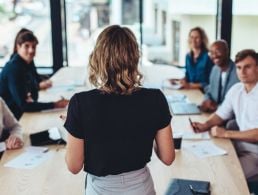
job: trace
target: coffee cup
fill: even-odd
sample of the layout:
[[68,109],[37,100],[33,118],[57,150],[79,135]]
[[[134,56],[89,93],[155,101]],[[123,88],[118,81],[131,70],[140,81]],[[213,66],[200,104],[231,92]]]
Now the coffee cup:
[[173,132],[173,136],[174,144],[175,149],[180,150],[181,148],[182,139],[183,135],[182,132]]

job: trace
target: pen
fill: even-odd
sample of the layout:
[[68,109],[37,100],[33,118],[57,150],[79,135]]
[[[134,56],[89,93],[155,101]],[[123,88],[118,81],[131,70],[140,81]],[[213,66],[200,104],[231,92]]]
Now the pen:
[[194,132],[196,132],[196,129],[193,125],[193,123],[190,117],[189,116],[189,120],[191,127],[192,127]]
[[208,190],[200,189],[194,189],[192,185],[191,184],[189,185],[190,191],[191,191],[193,195],[210,195],[210,190],[206,189]]
[[[193,195],[195,195],[195,191],[192,186],[193,185],[189,185],[190,190]],[[189,119],[190,121],[190,118]]]

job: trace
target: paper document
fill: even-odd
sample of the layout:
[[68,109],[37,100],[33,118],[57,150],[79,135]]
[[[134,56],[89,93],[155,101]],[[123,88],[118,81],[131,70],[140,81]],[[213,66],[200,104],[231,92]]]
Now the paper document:
[[204,139],[210,139],[210,136],[208,132],[199,133],[195,133],[191,131],[185,131],[183,135],[183,139],[195,140]]
[[6,150],[6,146],[5,142],[0,142],[0,152],[2,152]]
[[48,92],[53,93],[64,92],[71,91],[75,91],[76,87],[75,85],[62,85],[58,86],[54,86],[46,90]]
[[197,105],[194,103],[177,102],[173,102],[169,104],[171,105],[170,106],[174,115],[184,115],[197,114],[201,114],[201,112]]
[[182,94],[176,94],[178,93],[171,95],[165,95],[166,98],[169,103],[178,102],[186,102],[187,101],[187,97],[186,96]]
[[35,147],[31,146],[26,148],[26,151],[12,160],[8,162],[3,166],[7,167],[23,169],[31,169],[41,164],[49,159],[53,154],[53,153],[48,151],[48,148],[44,147]]
[[202,142],[197,142],[189,143],[185,144],[184,147],[185,148],[193,153],[198,157],[202,158],[207,157],[222,155],[228,154],[227,153],[227,152],[214,144],[212,141],[200,141]]

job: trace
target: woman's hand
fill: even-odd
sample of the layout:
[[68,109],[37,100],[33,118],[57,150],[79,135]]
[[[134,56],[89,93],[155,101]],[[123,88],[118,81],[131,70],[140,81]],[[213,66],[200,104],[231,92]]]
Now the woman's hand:
[[39,84],[40,89],[42,90],[52,87],[52,81],[50,80],[43,80],[45,81],[41,81]]
[[15,135],[10,135],[8,139],[4,142],[6,142],[6,145],[7,149],[18,149],[22,147],[23,147],[24,144],[20,137],[19,137]]

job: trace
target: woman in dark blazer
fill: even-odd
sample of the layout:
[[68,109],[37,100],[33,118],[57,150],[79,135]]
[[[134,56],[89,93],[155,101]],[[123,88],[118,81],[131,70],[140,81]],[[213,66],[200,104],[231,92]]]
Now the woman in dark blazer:
[[13,113],[18,120],[22,116],[23,112],[31,112],[38,111],[46,109],[59,108],[63,108],[68,104],[68,100],[61,100],[54,102],[42,103],[38,102],[38,92],[40,89],[40,82],[33,60],[36,53],[36,48],[38,41],[34,34],[28,30],[21,30],[17,35],[15,42],[14,52],[9,60],[4,67],[1,73],[0,78],[0,95],[5,101],[9,108]]

